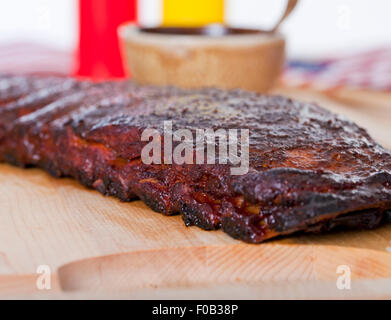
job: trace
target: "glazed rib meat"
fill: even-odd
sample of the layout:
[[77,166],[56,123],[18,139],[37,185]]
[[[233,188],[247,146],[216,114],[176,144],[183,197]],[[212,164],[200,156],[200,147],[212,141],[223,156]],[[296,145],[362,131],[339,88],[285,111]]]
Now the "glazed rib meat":
[[[40,167],[56,177],[65,176],[73,177],[86,186],[127,201],[141,198],[151,209],[167,215],[180,213],[186,225],[194,225],[209,230],[221,228],[232,237],[253,243],[299,231],[322,232],[337,228],[373,228],[387,220],[391,210],[391,153],[373,140],[364,130],[353,123],[314,104],[303,103],[279,96],[268,96],[237,90],[230,91],[214,89],[185,90],[172,87],[141,86],[128,81],[118,81],[97,83],[57,77],[0,75],[0,160],[16,165]],[[147,128],[156,128],[163,137],[163,123],[167,120],[172,120],[173,130],[188,129],[193,133],[199,128],[226,129],[249,129],[249,171],[242,175],[230,175],[231,164],[145,164],[141,159],[141,150],[148,142],[141,139],[142,132]],[[218,151],[220,139],[214,144]]]

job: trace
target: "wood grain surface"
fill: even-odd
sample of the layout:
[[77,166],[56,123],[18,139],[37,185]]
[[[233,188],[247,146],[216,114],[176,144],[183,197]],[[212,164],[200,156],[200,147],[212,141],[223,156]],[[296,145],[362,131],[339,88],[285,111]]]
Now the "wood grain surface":
[[[111,197],[105,197],[95,191],[87,189],[70,179],[55,179],[37,169],[21,169],[0,163],[0,298],[16,297],[47,298],[206,298],[330,298],[391,297],[391,225],[370,231],[341,232],[324,235],[299,235],[267,242],[259,245],[248,245],[235,240],[220,231],[204,231],[195,227],[185,227],[180,217],[167,217],[153,212],[140,201],[125,203]],[[314,101],[334,111],[345,115],[367,129],[373,137],[387,147],[391,148],[391,100],[389,96],[362,95],[362,105],[358,93],[344,93],[329,95],[283,88],[275,91],[303,100]],[[352,290],[344,292],[336,288],[338,265],[348,265],[352,274]],[[38,278],[37,267],[46,264],[52,272],[51,290],[39,290],[35,284]]]

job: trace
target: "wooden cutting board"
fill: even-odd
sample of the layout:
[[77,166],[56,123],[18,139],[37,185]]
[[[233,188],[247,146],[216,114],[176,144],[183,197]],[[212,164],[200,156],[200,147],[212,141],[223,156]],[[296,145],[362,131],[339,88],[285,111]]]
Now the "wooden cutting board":
[[[0,164],[0,297],[67,298],[93,297],[142,298],[222,298],[391,297],[391,225],[370,231],[341,232],[325,235],[302,235],[268,242],[258,245],[250,245],[234,240],[220,231],[204,231],[194,227],[186,228],[179,216],[167,217],[153,212],[141,202],[123,203],[112,197],[105,197],[95,191],[86,189],[71,179],[55,179],[37,169],[22,169]],[[391,97],[389,106],[383,98],[381,104],[375,102],[369,107],[346,102],[346,96],[332,99],[325,95],[289,89],[281,89],[277,91],[304,100],[318,101],[324,106],[346,115],[367,129],[375,138],[386,146],[391,147]],[[339,290],[336,285],[338,277],[337,268],[342,265],[348,266],[351,272],[352,281],[351,290]],[[40,265],[51,270],[51,290],[41,290],[36,286],[40,276],[37,271]]]

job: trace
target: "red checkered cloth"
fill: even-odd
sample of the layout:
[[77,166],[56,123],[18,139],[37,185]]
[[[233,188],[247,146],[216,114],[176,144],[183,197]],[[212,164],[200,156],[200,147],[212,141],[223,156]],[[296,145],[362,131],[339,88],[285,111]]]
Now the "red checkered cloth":
[[391,91],[391,47],[368,51],[351,55],[346,55],[342,57],[328,60],[307,62],[307,61],[293,60],[289,62],[282,77],[283,84],[289,86],[312,88],[318,90],[330,90],[345,87],[345,88],[375,90],[382,91]]
[[43,73],[67,75],[71,74],[73,67],[74,60],[73,59],[73,55],[68,52],[46,47],[38,44],[26,43],[16,43],[12,44],[4,44],[0,45],[0,72],[5,73]]

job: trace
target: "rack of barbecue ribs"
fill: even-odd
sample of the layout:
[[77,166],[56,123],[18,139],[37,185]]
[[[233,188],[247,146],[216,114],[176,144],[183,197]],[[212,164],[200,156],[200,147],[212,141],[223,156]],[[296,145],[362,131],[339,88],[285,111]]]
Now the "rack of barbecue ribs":
[[[189,90],[167,87],[141,86],[129,81],[91,82],[59,77],[0,75],[0,160],[22,167],[40,167],[56,177],[66,176],[76,178],[81,184],[125,201],[141,199],[152,209],[165,215],[180,214],[187,226],[194,225],[207,230],[221,229],[233,237],[247,242],[258,243],[271,238],[296,232],[321,232],[342,228],[373,228],[390,219],[391,213],[391,153],[377,143],[359,126],[314,104],[304,103],[279,96],[269,96],[238,90],[221,90],[212,88]],[[163,136],[163,121],[172,121],[172,130],[187,129],[193,132],[199,128],[226,129],[249,129],[248,170],[245,174],[231,174],[232,165],[228,162],[211,164],[145,163],[141,158],[142,150],[149,142],[142,139],[143,130],[154,127]],[[214,147],[218,148],[222,140],[216,139]]]

